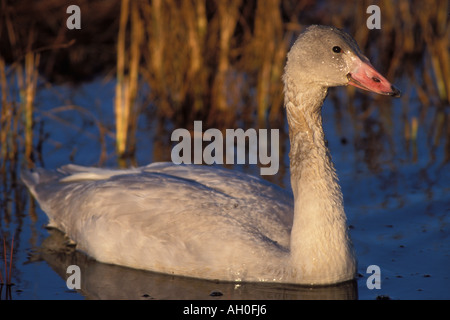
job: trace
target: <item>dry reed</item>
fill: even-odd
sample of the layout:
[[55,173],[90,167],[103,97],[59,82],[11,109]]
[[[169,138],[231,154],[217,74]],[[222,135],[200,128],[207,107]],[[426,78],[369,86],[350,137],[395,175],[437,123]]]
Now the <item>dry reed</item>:
[[12,276],[13,255],[14,247],[14,235],[11,240],[10,251],[9,259],[9,263],[8,264],[7,253],[7,249],[6,240],[4,236],[3,239],[3,256],[5,272],[5,278],[2,277],[1,272],[0,273],[0,283],[2,284],[6,284],[7,286],[11,286],[12,284],[12,280],[11,282]]
[[25,56],[25,80],[23,77],[22,69],[20,64],[17,72],[18,86],[20,90],[21,106],[24,117],[25,155],[24,153],[25,159],[29,167],[33,167],[33,160],[32,156],[33,148],[33,111],[38,75],[37,69],[39,64],[40,55],[32,52],[27,52]]
[[[141,48],[143,37],[143,28],[136,1],[122,0],[117,49],[117,75],[115,105],[116,127],[116,148],[119,159],[119,165],[124,166],[127,164],[122,161],[128,152],[133,153],[135,148],[133,140],[136,123],[136,114],[135,101],[137,96],[139,75],[139,64],[141,56]],[[130,51],[125,50],[128,46],[127,39],[127,25],[129,20],[131,21],[130,44]]]

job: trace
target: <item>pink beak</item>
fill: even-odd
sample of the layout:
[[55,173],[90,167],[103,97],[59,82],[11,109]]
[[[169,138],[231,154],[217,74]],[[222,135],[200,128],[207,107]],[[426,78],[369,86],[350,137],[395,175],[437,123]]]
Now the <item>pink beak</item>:
[[350,72],[347,76],[350,85],[369,91],[380,94],[393,96],[394,97],[400,97],[401,93],[398,89],[394,86],[385,78],[368,62],[358,61],[359,63],[357,67],[354,72]]

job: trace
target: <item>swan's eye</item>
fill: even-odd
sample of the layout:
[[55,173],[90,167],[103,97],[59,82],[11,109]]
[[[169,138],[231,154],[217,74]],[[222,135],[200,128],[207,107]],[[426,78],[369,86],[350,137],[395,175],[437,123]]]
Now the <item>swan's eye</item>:
[[339,53],[343,50],[338,46],[335,46],[332,48],[333,52],[338,53]]

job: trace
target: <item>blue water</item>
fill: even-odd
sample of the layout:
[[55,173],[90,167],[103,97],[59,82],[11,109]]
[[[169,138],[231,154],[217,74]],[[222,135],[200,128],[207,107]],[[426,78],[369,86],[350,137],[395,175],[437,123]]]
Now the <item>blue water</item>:
[[[47,218],[38,205],[34,214],[30,206],[33,201],[27,192],[19,187],[17,191],[25,200],[25,209],[17,213],[15,199],[9,200],[7,209],[2,208],[2,216],[6,217],[6,211],[12,212],[10,220],[3,218],[1,231],[8,241],[15,233],[12,299],[153,299],[220,299],[263,299],[340,298],[374,299],[381,296],[396,299],[450,299],[450,181],[448,137],[436,138],[437,108],[429,105],[425,117],[420,118],[421,106],[414,94],[398,99],[370,96],[367,101],[374,107],[370,113],[363,113],[362,100],[358,98],[352,105],[356,110],[353,117],[348,111],[349,105],[343,88],[333,89],[332,94],[340,97],[341,104],[335,107],[329,98],[323,108],[325,133],[342,187],[350,231],[357,253],[359,275],[355,283],[335,287],[312,289],[289,285],[226,284],[168,276],[98,263],[66,246],[61,236],[46,229]],[[47,136],[42,147],[42,159],[37,165],[52,169],[70,162],[85,165],[98,165],[101,147],[94,118],[103,123],[110,132],[104,137],[107,156],[101,166],[116,166],[113,135],[114,129],[113,108],[114,84],[100,79],[77,88],[61,87],[38,90],[35,120]],[[160,153],[155,152],[155,120],[141,115],[137,137],[137,165],[145,165],[153,160],[170,160],[170,133],[158,139],[166,141],[166,148]],[[82,290],[70,290],[66,284],[68,264],[80,264],[82,277]],[[283,187],[290,188],[287,151],[280,155],[280,174],[270,179]],[[370,275],[366,272],[369,265],[377,265],[380,269],[381,289],[368,289],[366,282]],[[411,141],[405,138],[404,117],[409,121],[414,117],[419,117],[417,140]],[[233,169],[246,171],[258,176],[259,168],[255,165],[235,165]],[[88,110],[90,114],[71,109],[69,105],[77,105]],[[4,286],[0,298],[5,299],[6,291]],[[211,292],[221,292],[219,296],[210,296]],[[287,128],[280,128],[284,134]],[[4,275],[4,265],[0,269]]]

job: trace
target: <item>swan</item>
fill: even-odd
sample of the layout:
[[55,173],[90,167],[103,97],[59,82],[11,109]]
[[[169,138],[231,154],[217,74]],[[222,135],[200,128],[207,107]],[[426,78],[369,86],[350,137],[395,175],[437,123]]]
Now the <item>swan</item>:
[[350,35],[334,27],[313,25],[300,34],[288,53],[283,76],[286,114],[289,126],[290,148],[290,169],[292,193],[262,179],[240,172],[210,166],[192,165],[176,165],[172,163],[153,163],[142,167],[126,169],[105,169],[68,164],[56,170],[35,169],[22,171],[22,179],[49,218],[49,226],[59,229],[83,252],[101,262],[181,276],[227,281],[270,282],[318,285],[334,284],[354,279],[357,265],[354,250],[348,233],[341,188],[325,142],[322,124],[321,108],[329,87],[350,85],[384,95],[399,96],[401,92],[373,68]]

